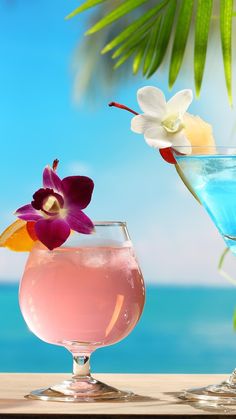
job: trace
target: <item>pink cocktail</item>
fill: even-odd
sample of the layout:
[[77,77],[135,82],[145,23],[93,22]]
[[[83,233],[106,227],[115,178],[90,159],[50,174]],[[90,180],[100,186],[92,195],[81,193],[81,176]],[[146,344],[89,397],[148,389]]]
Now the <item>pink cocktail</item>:
[[30,254],[20,286],[20,307],[25,320],[31,331],[44,341],[51,343],[65,346],[72,352],[74,360],[74,374],[72,380],[60,384],[49,389],[38,390],[31,393],[31,397],[72,401],[85,399],[118,398],[124,398],[130,395],[107,386],[91,378],[89,371],[89,358],[94,349],[117,342],[127,336],[135,326],[139,319],[143,309],[145,297],[144,282],[124,223],[96,223],[96,233],[87,237],[73,233],[64,247],[49,251],[41,245],[36,245]]

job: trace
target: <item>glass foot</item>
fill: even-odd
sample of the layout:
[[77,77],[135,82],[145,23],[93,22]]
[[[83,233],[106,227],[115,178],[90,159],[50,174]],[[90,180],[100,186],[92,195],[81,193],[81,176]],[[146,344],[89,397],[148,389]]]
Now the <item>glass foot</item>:
[[195,401],[208,402],[212,402],[219,405],[236,405],[236,369],[227,381],[214,385],[210,385],[205,387],[194,388],[186,390],[178,396],[183,400],[191,402]]
[[122,391],[98,381],[91,377],[85,377],[84,379],[80,378],[79,380],[73,379],[64,381],[61,383],[53,386],[49,388],[45,388],[37,390],[32,391],[26,398],[48,401],[78,402],[93,402],[115,400],[120,401],[118,400],[128,401],[136,397],[134,393]]

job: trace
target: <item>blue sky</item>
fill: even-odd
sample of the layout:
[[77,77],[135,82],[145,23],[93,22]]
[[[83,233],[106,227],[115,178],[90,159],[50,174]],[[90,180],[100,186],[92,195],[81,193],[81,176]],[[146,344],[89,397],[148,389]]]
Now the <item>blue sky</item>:
[[[114,99],[137,109],[136,90],[147,83],[159,86],[170,96],[167,86],[167,74],[165,68],[149,82],[139,78],[132,78],[128,86],[122,86],[113,97],[101,96],[100,106],[92,110],[85,99],[79,107],[74,103],[72,63],[73,55],[84,30],[86,15],[65,22],[63,17],[77,5],[78,1],[57,0],[45,1],[15,0],[11,2],[0,2],[0,50],[1,58],[0,75],[0,133],[1,143],[0,166],[1,210],[0,229],[4,228],[13,218],[12,214],[15,209],[30,200],[32,194],[41,184],[42,168],[56,157],[60,160],[59,174],[63,176],[71,174],[83,174],[91,176],[95,182],[94,200],[86,212],[94,219],[121,219],[127,221],[143,270],[146,280],[157,282],[216,284],[221,285],[223,281],[216,272],[217,259],[224,245],[205,213],[184,188],[172,167],[163,162],[156,151],[148,147],[141,136],[136,135],[130,131],[130,115],[118,110],[108,108],[107,103]],[[193,103],[190,112],[198,114],[213,124],[218,143],[224,144],[228,143],[235,121],[235,111],[229,109],[223,81],[220,51],[213,48],[210,52],[201,99]],[[25,255],[14,254],[3,249],[0,253],[0,279],[20,278]],[[190,69],[191,48],[189,48],[182,73],[173,91],[194,86]]]

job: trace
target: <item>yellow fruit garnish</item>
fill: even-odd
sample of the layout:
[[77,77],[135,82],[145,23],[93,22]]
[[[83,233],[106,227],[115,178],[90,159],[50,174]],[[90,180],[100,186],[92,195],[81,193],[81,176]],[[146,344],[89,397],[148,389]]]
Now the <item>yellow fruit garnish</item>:
[[16,221],[6,228],[4,232],[0,235],[0,247],[5,247],[11,250],[16,251],[31,251],[35,243],[35,242],[30,236],[27,227],[27,222],[22,220],[16,220]]
[[[193,148],[191,154],[213,154],[215,150],[214,148],[215,144],[215,141],[213,136],[212,129],[211,125],[204,121],[199,116],[195,116],[187,113],[186,112],[183,118],[184,126],[184,132],[186,136],[190,142]],[[200,202],[195,192],[192,188],[190,184],[179,166],[176,163],[176,170],[185,185],[198,202]],[[196,149],[193,147],[197,147]]]
[[184,132],[193,147],[201,147],[197,151],[193,149],[191,154],[202,153],[207,153],[212,154],[213,150],[212,149],[215,145],[215,141],[213,136],[212,129],[211,125],[206,122],[199,117],[186,113],[183,118],[184,126]]

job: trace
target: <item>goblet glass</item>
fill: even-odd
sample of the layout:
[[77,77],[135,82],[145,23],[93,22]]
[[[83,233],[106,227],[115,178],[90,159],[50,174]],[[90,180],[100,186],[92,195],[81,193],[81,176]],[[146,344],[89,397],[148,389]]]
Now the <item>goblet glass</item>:
[[73,375],[71,379],[47,388],[32,391],[28,397],[35,399],[76,402],[115,399],[127,399],[132,396],[132,392],[126,392],[116,389],[98,381],[90,375],[90,356],[95,349],[116,343],[126,337],[136,325],[141,315],[145,299],[145,291],[143,278],[137,262],[125,222],[95,222],[95,233],[88,235],[83,235],[73,232],[65,244],[61,247],[50,251],[40,243],[36,244],[29,256],[21,282],[19,294],[20,307],[24,318],[31,331],[41,339],[49,343],[63,346],[71,352],[73,357]]
[[[186,184],[204,207],[228,246],[232,252],[236,255],[236,147],[201,146],[191,148],[188,155],[183,155],[176,152],[174,153],[180,173]],[[199,388],[185,390],[181,397],[186,400],[195,401],[205,401],[220,404],[236,404],[236,369],[227,380],[221,383]],[[186,153],[187,147],[183,147],[183,153]]]

